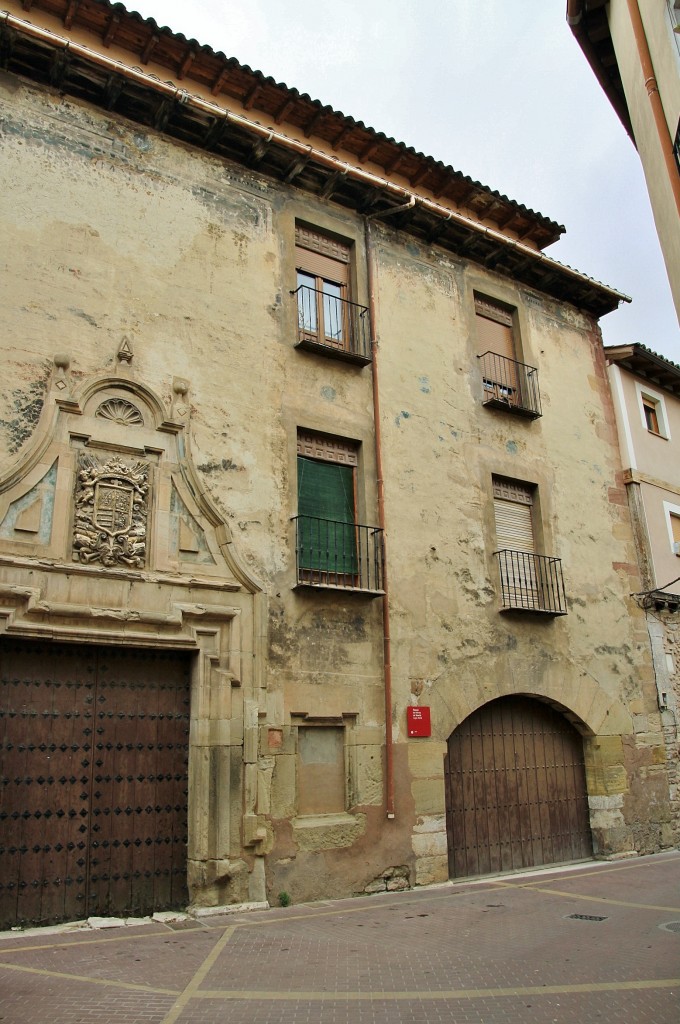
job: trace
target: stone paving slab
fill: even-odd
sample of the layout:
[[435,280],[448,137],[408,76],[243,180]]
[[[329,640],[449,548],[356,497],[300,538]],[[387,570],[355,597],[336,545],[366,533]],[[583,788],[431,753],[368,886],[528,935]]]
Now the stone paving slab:
[[157,920],[131,928],[3,934],[0,938],[0,1024],[84,1024],[310,1024],[436,1024],[515,1024],[677,1024],[680,1019],[680,929],[680,862],[680,852],[646,858],[475,880],[407,892],[189,920]]

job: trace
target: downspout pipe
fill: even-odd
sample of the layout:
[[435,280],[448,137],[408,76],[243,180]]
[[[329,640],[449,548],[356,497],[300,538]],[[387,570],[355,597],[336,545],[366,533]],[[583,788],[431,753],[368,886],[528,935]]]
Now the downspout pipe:
[[[458,212],[400,186],[389,180],[330,156],[324,152],[233,112],[201,97],[106,56],[81,44],[75,43],[46,29],[4,12],[0,15],[0,21],[22,33],[64,50],[138,83],[179,103],[188,105],[241,128],[268,141],[272,140],[292,151],[309,158],[329,168],[382,190],[400,199],[408,208],[417,204],[439,217],[452,221],[479,235],[483,235],[539,264],[553,268],[587,286],[596,285],[600,291],[610,296],[617,304],[622,301],[631,302],[630,297],[601,283],[525,244]],[[395,207],[392,211],[383,211],[383,215],[398,211]]]
[[[382,455],[380,398],[379,387],[378,348],[376,321],[375,258],[372,241],[370,219],[365,217],[365,247],[367,263],[368,296],[371,337],[373,410],[377,488],[378,522],[383,540],[383,595],[382,599],[383,643],[384,706],[385,722],[385,799],[386,815],[388,819],[395,819],[392,699],[391,641],[388,566],[385,521],[384,481]],[[388,211],[394,213],[411,207],[416,203],[413,196],[413,201]]]
[[637,0],[627,0],[627,4],[645,87],[649,100],[668,179],[675,201],[678,214],[680,214],[680,172],[676,164],[673,149],[673,142],[664,111],[645,30]]

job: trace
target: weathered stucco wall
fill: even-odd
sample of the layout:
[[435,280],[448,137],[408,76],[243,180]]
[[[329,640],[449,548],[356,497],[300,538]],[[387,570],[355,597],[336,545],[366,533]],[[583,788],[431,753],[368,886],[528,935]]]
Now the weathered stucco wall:
[[[638,588],[635,556],[599,336],[587,317],[465,262],[415,245],[386,225],[373,225],[387,529],[393,644],[396,817],[385,821],[383,631],[380,599],[322,590],[297,591],[292,518],[296,512],[296,435],[298,428],[348,437],[358,445],[357,521],[378,522],[371,370],[296,350],[294,227],[297,218],[354,244],[354,298],[367,303],[367,257],[360,217],[60,97],[3,77],[0,81],[0,113],[3,125],[3,227],[8,261],[5,359],[0,394],[2,467],[16,464],[32,437],[55,352],[68,353],[74,383],[113,370],[122,337],[130,341],[135,376],[171,405],[175,377],[189,382],[192,449],[199,481],[231,530],[233,548],[269,599],[259,685],[243,695],[238,712],[246,726],[231,745],[233,784],[228,799],[251,815],[238,868],[196,870],[194,897],[202,902],[231,902],[287,890],[297,901],[440,880],[448,877],[442,762],[448,736],[471,712],[500,694],[532,694],[562,709],[585,735],[591,815],[597,852],[659,849],[669,814],[664,778],[663,741],[644,618],[628,595]],[[538,488],[541,550],[563,558],[570,614],[557,619],[499,613],[491,475],[525,480]],[[475,343],[474,290],[516,308],[522,359],[538,367],[544,416],[534,422],[484,408]],[[298,729],[325,726],[343,730],[346,810],[301,817],[298,805]],[[413,702],[432,707],[433,735],[430,740],[407,740],[404,708]]]

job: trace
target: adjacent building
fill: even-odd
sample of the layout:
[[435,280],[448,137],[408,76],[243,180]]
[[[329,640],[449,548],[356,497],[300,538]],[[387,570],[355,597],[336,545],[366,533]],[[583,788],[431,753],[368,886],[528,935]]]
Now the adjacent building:
[[633,529],[599,322],[624,296],[544,254],[564,229],[550,219],[240,63],[107,1],[6,2],[0,18],[3,231],[6,268],[0,409],[0,655],[3,789],[0,888],[3,926],[191,905],[201,907],[347,896],[547,863],[656,851],[674,842],[664,732],[647,626]]
[[567,20],[592,69],[638,151],[643,167],[655,222],[677,312],[680,316],[680,0],[567,0]]
[[636,599],[646,612],[654,665],[658,704],[664,725],[669,782],[676,832],[680,808],[678,804],[678,709],[680,702],[680,522],[680,367],[639,344],[605,348],[617,420],[624,467],[624,476],[641,571],[642,589]]

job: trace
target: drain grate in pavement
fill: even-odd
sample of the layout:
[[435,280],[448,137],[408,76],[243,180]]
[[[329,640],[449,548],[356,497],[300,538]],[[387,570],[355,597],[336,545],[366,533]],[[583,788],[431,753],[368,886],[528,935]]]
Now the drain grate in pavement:
[[566,919],[578,920],[582,921],[595,922],[599,922],[607,920],[607,917],[603,916],[599,916],[580,914],[573,914],[569,915],[566,915]]
[[166,922],[166,926],[172,930],[177,931],[192,930],[203,929],[204,925],[197,921],[191,920],[179,920],[181,921]]
[[661,929],[676,933],[680,933],[680,921],[672,921],[661,925],[660,926]]

